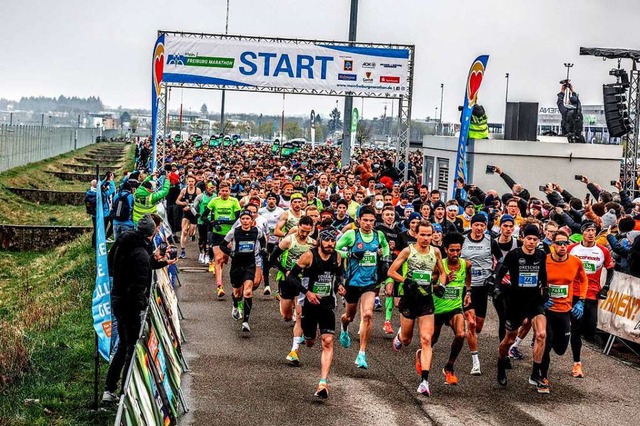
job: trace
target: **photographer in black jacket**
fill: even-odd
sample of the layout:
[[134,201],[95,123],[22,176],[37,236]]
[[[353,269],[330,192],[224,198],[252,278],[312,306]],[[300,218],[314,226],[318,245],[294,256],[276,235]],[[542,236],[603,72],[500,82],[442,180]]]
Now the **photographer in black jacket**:
[[166,261],[158,248],[154,253],[152,239],[156,231],[156,225],[151,215],[145,215],[139,220],[137,230],[124,232],[115,242],[108,255],[108,268],[113,278],[113,285],[111,291],[111,309],[117,321],[117,327],[119,338],[119,343],[108,370],[106,380],[106,388],[103,394],[102,402],[116,402],[119,398],[115,392],[119,378],[122,372],[122,387],[124,384],[126,371],[134,353],[136,343],[140,333],[143,315],[147,307],[152,283],[152,270],[161,268],[169,264],[175,263],[176,259]]

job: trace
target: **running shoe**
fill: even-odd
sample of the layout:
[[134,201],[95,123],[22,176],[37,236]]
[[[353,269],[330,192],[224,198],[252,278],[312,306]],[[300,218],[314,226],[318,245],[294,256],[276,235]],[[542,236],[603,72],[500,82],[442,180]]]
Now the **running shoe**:
[[513,346],[511,347],[510,347],[508,355],[510,356],[508,357],[516,360],[520,360],[524,358],[524,357],[517,347]]
[[393,330],[392,325],[390,321],[385,321],[383,328],[383,330],[385,333],[386,334],[393,334]]
[[263,290],[263,294],[264,296],[268,296],[271,295],[271,290],[270,286],[266,285],[268,286],[265,286]]
[[275,290],[274,293],[274,300],[278,301],[279,302],[281,298],[280,299],[280,294],[278,290]]
[[341,346],[342,346],[345,348],[349,348],[350,346],[351,340],[348,331],[342,330],[339,338]]
[[237,321],[238,320],[241,318],[240,313],[240,312],[237,307],[233,307],[232,310],[232,318]]
[[215,273],[215,261],[210,261],[209,264],[209,272],[216,274]]
[[328,398],[328,387],[327,383],[323,382],[320,382],[315,393],[314,392],[314,396],[319,398],[326,399]]
[[470,375],[476,376],[480,376],[482,374],[481,372],[481,368],[479,364],[472,366],[472,371],[471,369]]
[[104,403],[114,403],[119,402],[119,397],[116,393],[105,390],[103,394],[101,402]]
[[368,369],[368,365],[365,352],[364,354],[359,352],[355,360],[355,365],[356,363],[357,368],[366,369]]
[[538,393],[543,394],[548,394],[550,393],[549,386],[549,382],[548,380],[543,378],[530,376],[528,382],[532,385],[536,386],[536,389]]
[[584,374],[582,368],[581,362],[576,362],[578,363],[574,363],[571,375],[575,378],[584,378]]
[[295,366],[299,366],[300,363],[299,358],[298,352],[297,350],[293,350],[287,355],[286,359],[291,365]]
[[205,254],[203,257],[203,263],[205,264],[209,264],[211,261],[209,256]]
[[243,322],[242,325],[242,332],[249,333],[251,331],[249,326],[248,322]]
[[421,355],[421,349],[419,349],[416,351],[415,358],[415,368],[418,375],[421,376],[422,374]]
[[186,258],[186,253],[185,249],[182,249],[180,254],[179,258],[182,259]]
[[374,311],[378,311],[382,310],[382,305],[378,296],[376,296],[374,300]]
[[445,385],[456,385],[458,384],[458,380],[454,372],[443,369],[443,373],[445,377]]
[[424,380],[423,379],[417,389],[417,393],[421,394],[427,397],[430,397],[431,395],[428,381]]
[[218,286],[217,289],[217,297],[220,298],[221,298],[225,296],[225,292],[224,291],[223,286]]
[[498,383],[502,386],[506,386],[507,384],[507,378],[505,366],[505,362],[501,359],[498,359],[497,366],[497,379]]
[[403,345],[402,344],[402,343],[399,339],[399,337],[400,329],[394,338],[392,343],[393,349],[397,352],[401,350]]
[[199,254],[198,263],[203,264],[204,262],[204,254],[202,253]]

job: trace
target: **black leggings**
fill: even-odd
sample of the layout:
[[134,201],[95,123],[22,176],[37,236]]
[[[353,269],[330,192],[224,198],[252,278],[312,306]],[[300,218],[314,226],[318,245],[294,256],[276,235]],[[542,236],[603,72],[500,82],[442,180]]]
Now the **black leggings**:
[[502,342],[506,334],[505,325],[505,314],[504,295],[493,298],[493,304],[497,314],[498,318],[499,328],[498,333],[499,331],[499,341]]
[[207,237],[208,229],[208,225],[206,224],[199,224],[197,225],[198,233],[198,244],[201,252],[205,252],[204,251],[208,243]]
[[267,253],[262,254],[263,264],[263,272],[264,286],[270,286],[269,273],[270,268],[269,259],[270,254],[272,253],[276,245],[275,243],[267,243]]
[[546,378],[548,374],[550,359],[550,355],[551,349],[560,356],[564,354],[568,347],[571,336],[572,338],[571,327],[572,318],[569,311],[562,313],[550,311],[546,311],[546,319],[547,323],[546,330],[546,340],[545,349],[540,368],[542,377]]
[[106,390],[112,392],[116,392],[118,381],[122,375],[121,386],[123,390],[127,372],[135,351],[135,346],[137,342],[142,324],[141,319],[143,311],[139,311],[129,306],[124,305],[114,298],[112,300],[112,311],[117,320],[117,328],[119,340],[117,349],[111,361],[106,378]]
[[[593,340],[596,331],[597,323],[597,300],[585,300],[584,305],[584,316],[579,320],[571,316],[571,345],[574,362],[581,362],[582,335],[588,340]],[[573,304],[577,303],[578,297],[573,297]]]

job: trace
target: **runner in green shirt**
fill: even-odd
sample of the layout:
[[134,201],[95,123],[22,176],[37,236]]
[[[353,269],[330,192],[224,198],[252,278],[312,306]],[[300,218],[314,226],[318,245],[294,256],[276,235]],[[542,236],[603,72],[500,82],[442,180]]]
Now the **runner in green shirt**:
[[215,272],[217,291],[217,297],[222,298],[225,294],[222,279],[222,266],[228,262],[229,257],[220,250],[219,246],[224,240],[225,235],[231,230],[232,226],[238,218],[241,209],[238,200],[234,197],[230,197],[230,185],[226,182],[222,182],[219,186],[218,197],[214,198],[208,203],[206,208],[203,213],[203,220],[207,221],[211,219],[212,227],[212,240],[211,244],[214,248],[215,268]]
[[441,296],[434,294],[433,298],[435,311],[435,326],[432,341],[432,346],[437,342],[443,325],[449,325],[454,333],[454,339],[452,343],[448,362],[442,371],[445,376],[445,384],[457,386],[458,380],[454,372],[454,364],[464,344],[466,336],[464,325],[463,302],[466,307],[471,303],[471,261],[459,258],[464,238],[460,233],[449,233],[444,236],[443,244],[447,257],[443,261],[443,268],[446,275],[446,284],[444,292]]

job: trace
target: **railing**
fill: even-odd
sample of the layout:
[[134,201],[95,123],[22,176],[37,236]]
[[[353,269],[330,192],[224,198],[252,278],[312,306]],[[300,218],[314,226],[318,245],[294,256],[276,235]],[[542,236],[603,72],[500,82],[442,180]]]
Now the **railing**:
[[0,172],[19,166],[53,157],[95,143],[95,139],[98,134],[98,129],[88,128],[54,127],[22,125],[0,125]]

